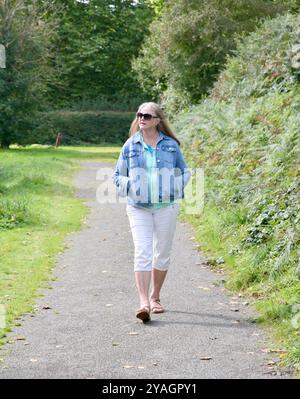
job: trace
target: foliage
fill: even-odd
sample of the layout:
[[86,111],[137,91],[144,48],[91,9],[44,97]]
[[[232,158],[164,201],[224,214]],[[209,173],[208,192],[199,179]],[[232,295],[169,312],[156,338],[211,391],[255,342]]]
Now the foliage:
[[[82,99],[69,102],[68,106],[60,110],[71,111],[116,111],[120,112],[124,111],[128,112],[132,112],[138,109],[139,106],[142,102],[147,101],[147,96],[137,96],[139,95],[129,97],[114,95],[115,96],[99,96],[94,98],[84,97],[83,95]],[[148,102],[152,98],[148,97]]]
[[[29,144],[36,136],[36,130],[40,132],[44,125],[38,126],[40,119],[36,111],[43,112],[47,109],[55,109],[68,108],[72,110],[87,109],[88,104],[92,105],[92,110],[100,111],[104,109],[132,111],[146,98],[130,68],[130,58],[136,53],[145,34],[154,12],[143,0],[133,2],[129,0],[93,0],[82,2],[70,0],[45,2],[41,0],[0,0],[0,42],[6,46],[7,58],[7,69],[0,69],[0,146],[8,148],[10,143]],[[124,134],[124,127],[117,133],[113,132],[114,140]],[[104,126],[106,130],[115,124],[114,120],[110,125],[105,121]],[[125,130],[129,121],[125,116]],[[100,142],[95,137],[92,142]],[[45,134],[49,134],[49,125]]]
[[[203,0],[167,0],[159,17],[154,20],[150,26],[150,33],[141,49],[139,56],[134,59],[133,68],[136,72],[143,89],[157,97],[164,93],[161,100],[172,112],[182,108],[186,103],[198,103],[212,86],[225,62],[227,55],[232,53],[236,46],[235,39],[237,35],[244,35],[254,30],[260,21],[267,17],[273,17],[280,13],[285,12],[294,2],[255,0],[241,0],[237,1],[227,0],[213,0],[208,2]],[[169,93],[175,93],[179,100],[174,103],[174,96]]]
[[123,143],[128,137],[129,130],[131,123],[134,118],[134,113],[130,112],[98,111],[88,111],[84,112],[76,111],[54,111],[42,114],[37,122],[37,126],[31,135],[31,142],[42,144],[54,144],[56,136],[59,131],[62,135],[62,143],[65,145],[93,144],[114,143]]
[[179,115],[173,126],[182,133],[182,141],[188,149],[188,158],[191,165],[204,168],[205,178],[205,196],[203,216],[199,219],[193,217],[193,222],[202,232],[201,241],[205,242],[211,237],[207,250],[214,248],[217,256],[223,256],[230,269],[226,287],[246,292],[260,298],[260,320],[276,323],[290,349],[290,361],[297,361],[292,353],[299,353],[299,339],[297,327],[293,327],[292,320],[295,316],[291,309],[300,303],[300,274],[299,261],[300,227],[300,178],[299,171],[300,149],[300,108],[299,66],[294,61],[294,47],[300,42],[299,31],[299,16],[288,14],[265,22],[262,27],[239,43],[235,57],[228,58],[226,66],[208,97],[188,113]]
[[0,42],[6,47],[6,69],[0,69],[0,146],[7,147],[14,140],[27,135],[30,130],[34,114],[42,106],[48,79],[51,79],[52,73],[49,67],[49,61],[51,53],[51,47],[49,43],[49,37],[54,35],[55,19],[46,24],[41,18],[41,14],[47,11],[47,6],[38,6],[37,1],[33,0],[29,3],[24,0],[12,1],[0,0]]
[[[66,106],[71,102],[80,101],[84,98],[94,99],[100,96],[132,97],[141,95],[141,91],[135,75],[131,69],[130,60],[136,54],[147,31],[149,24],[153,17],[154,11],[142,0],[135,2],[128,0],[91,0],[87,2],[78,2],[71,0],[64,0],[64,12],[61,13],[60,24],[53,42],[57,50],[53,62],[60,80],[52,85],[51,96],[51,104],[57,107]],[[55,0],[59,5],[62,1]],[[49,18],[53,18],[50,13]]]
[[156,15],[160,15],[163,9],[164,4],[165,0],[147,0],[147,2],[154,10]]
[[300,23],[300,18],[296,18],[290,14],[287,17],[277,18],[275,22],[271,20],[267,21],[259,30],[243,40],[238,40],[236,53],[238,54],[238,58],[229,58],[224,70],[220,75],[218,80],[211,91],[212,97],[216,99],[229,100],[233,97],[239,97],[241,100],[251,96],[258,97],[263,96],[272,91],[288,91],[290,87],[294,87],[300,80],[300,66],[299,62],[300,58],[298,48],[300,44],[300,33],[299,29]]
[[21,225],[27,222],[30,222],[31,218],[30,212],[28,210],[28,206],[25,202],[18,199],[11,200],[0,198],[0,230],[5,229],[10,229]]

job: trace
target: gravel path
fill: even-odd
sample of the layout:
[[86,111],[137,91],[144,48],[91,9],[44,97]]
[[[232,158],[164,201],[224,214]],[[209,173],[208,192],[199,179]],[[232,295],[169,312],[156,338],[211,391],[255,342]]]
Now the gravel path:
[[[108,165],[95,162],[84,162],[85,167],[77,175],[75,181],[78,197],[85,199],[90,212],[81,231],[68,236],[69,247],[57,257],[56,267],[50,277],[57,280],[48,282],[52,289],[41,289],[42,297],[37,298],[35,315],[25,315],[22,319],[22,326],[16,327],[8,336],[13,343],[4,346],[0,357],[4,357],[4,362],[0,363],[0,378],[152,378],[210,378],[291,378],[288,374],[279,373],[275,367],[271,368],[269,362],[278,360],[277,354],[265,352],[268,345],[264,333],[257,325],[251,322],[252,313],[244,298],[235,297],[222,287],[223,276],[208,269],[204,259],[196,249],[191,226],[177,221],[170,268],[161,296],[162,302],[168,311],[162,314],[153,315],[151,323],[143,324],[135,318],[135,311],[139,304],[133,276],[133,243],[124,204],[100,204],[96,202],[95,191],[99,183],[95,177],[99,167]],[[24,336],[26,341],[15,339]]]

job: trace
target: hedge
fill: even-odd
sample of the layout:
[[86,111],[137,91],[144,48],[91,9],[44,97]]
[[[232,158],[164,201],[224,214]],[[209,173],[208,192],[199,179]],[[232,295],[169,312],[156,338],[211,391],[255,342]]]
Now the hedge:
[[134,112],[98,111],[87,111],[83,112],[75,111],[53,111],[41,114],[36,127],[32,134],[31,142],[42,144],[54,144],[56,136],[59,131],[62,135],[62,145],[69,145],[96,144],[110,143],[121,144],[128,138],[128,134],[131,123],[134,118]]

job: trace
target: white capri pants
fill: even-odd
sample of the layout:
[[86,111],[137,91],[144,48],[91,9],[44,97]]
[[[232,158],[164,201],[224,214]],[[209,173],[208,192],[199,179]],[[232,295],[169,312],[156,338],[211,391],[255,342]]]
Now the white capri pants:
[[175,233],[177,216],[179,211],[179,203],[174,203],[166,207],[154,209],[139,208],[129,204],[125,207],[128,216],[132,234],[134,246],[134,271],[150,271],[154,268],[164,271],[168,270],[170,262],[170,256],[173,238]]

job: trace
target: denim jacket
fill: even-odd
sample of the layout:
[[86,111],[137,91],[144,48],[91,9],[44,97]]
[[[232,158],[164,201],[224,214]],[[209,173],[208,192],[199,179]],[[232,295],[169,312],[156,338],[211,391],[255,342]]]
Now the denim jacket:
[[[152,203],[148,195],[148,179],[146,171],[146,167],[145,150],[142,142],[141,129],[126,141],[122,148],[112,178],[113,182],[116,186],[118,195],[122,197],[127,197],[127,203],[136,206],[151,207]],[[178,144],[174,139],[159,130],[159,138],[156,145],[156,169],[158,178],[159,186],[157,202],[163,202],[174,201],[175,199],[184,198],[184,188],[190,179],[191,175]]]

